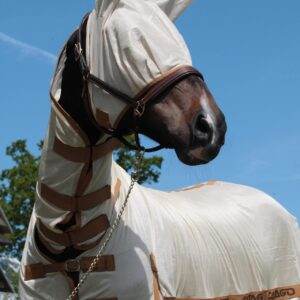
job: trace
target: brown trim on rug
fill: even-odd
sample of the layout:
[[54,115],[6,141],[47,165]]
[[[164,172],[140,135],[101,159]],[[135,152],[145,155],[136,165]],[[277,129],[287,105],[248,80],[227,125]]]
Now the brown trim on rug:
[[153,275],[153,290],[154,300],[162,300],[160,284],[159,285],[158,271],[156,263],[155,256],[152,254],[150,254],[150,258],[151,268]]
[[79,197],[82,196],[90,183],[92,179],[93,175],[93,165],[89,163],[85,163],[81,171],[78,181],[75,193],[75,197]]
[[71,231],[67,231],[60,233],[58,233],[52,230],[45,225],[43,223],[39,218],[37,221],[38,225],[37,227],[38,231],[44,235],[48,239],[58,244],[66,247],[75,246],[91,239],[98,235],[99,233],[104,232],[109,228],[109,221],[106,215],[100,215],[100,216],[92,220],[84,226],[80,228],[77,228]]
[[83,211],[91,209],[111,198],[111,186],[107,185],[100,189],[88,194],[81,196],[71,196],[59,193],[50,187],[43,183],[41,183],[41,195],[44,200],[54,206],[63,210],[72,212],[79,211]]
[[112,129],[111,122],[110,124],[109,114],[99,109],[96,109],[96,114],[95,118],[97,122],[98,123],[102,126],[109,130]]
[[[49,264],[44,264],[40,263],[27,265],[24,266],[24,280],[26,281],[36,279],[45,278],[47,274],[51,273],[66,272],[72,272],[72,273],[81,271],[83,272],[87,272],[92,262],[94,261],[95,257],[85,257],[78,259],[71,259],[64,262],[61,262]],[[115,271],[115,260],[113,255],[105,255],[100,258],[92,272],[110,272]]]
[[59,255],[63,253],[65,249],[59,250],[56,249],[52,247],[49,241],[37,230],[37,234],[40,240],[40,241],[48,251],[52,253],[52,254]]
[[82,138],[83,142],[87,145],[91,144],[90,143],[88,136],[86,134],[81,128],[78,124],[64,109],[56,100],[51,91],[50,92],[50,97],[55,107],[58,111],[68,122],[76,133]]
[[116,202],[120,194],[121,184],[122,186],[121,180],[118,178],[115,184],[114,191],[112,197],[114,202]]
[[86,163],[90,161],[95,161],[101,158],[110,153],[121,145],[120,141],[114,138],[111,138],[105,142],[95,146],[81,147],[76,147],[70,146],[64,143],[57,137],[55,137],[53,145],[53,151],[65,159],[72,162],[79,163]]
[[222,297],[208,298],[178,297],[164,297],[164,300],[286,300],[288,299],[300,297],[300,284],[298,285],[297,285],[282,287],[275,288],[261,291],[253,292],[248,293],[239,295],[231,295]]
[[216,183],[220,181],[217,180],[212,180],[208,181],[204,183],[200,183],[190,187],[184,188],[176,191],[180,192],[182,191],[186,191],[202,188],[206,186],[212,186],[216,184]]
[[261,291],[251,292],[243,294],[237,295],[232,295],[212,298],[208,298],[202,297],[203,298],[187,297],[170,297],[162,296],[161,289],[159,282],[158,270],[156,264],[155,257],[152,253],[150,256],[151,267],[153,274],[153,286],[154,300],[162,300],[160,299],[167,300],[285,300],[300,297],[300,285],[293,285],[282,287],[275,288]]

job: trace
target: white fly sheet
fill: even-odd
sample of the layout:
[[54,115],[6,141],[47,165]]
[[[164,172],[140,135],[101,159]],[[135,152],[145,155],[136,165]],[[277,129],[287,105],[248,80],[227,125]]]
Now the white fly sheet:
[[[274,200],[262,192],[249,187],[221,182],[212,182],[175,192],[162,192],[136,185],[132,193],[121,223],[106,250],[106,255],[113,255],[115,262],[115,271],[93,272],[79,291],[79,300],[119,300],[198,299],[217,298],[238,300],[267,299],[278,300],[300,296],[300,235],[296,219]],[[146,85],[161,75],[180,65],[192,65],[188,49],[172,22],[187,6],[191,1],[177,0],[99,0],[88,21],[87,34],[87,57],[92,73],[130,95],[134,95]],[[30,224],[22,261],[20,288],[20,299],[66,299],[70,292],[70,287],[64,272],[51,272],[38,279],[25,279],[25,270],[28,265],[45,265],[53,263],[37,246],[34,235],[37,219],[57,234],[62,232],[55,226],[68,216],[68,212],[49,203],[41,194],[41,184],[46,184],[57,192],[70,196],[74,195],[84,164],[70,161],[53,150],[55,137],[70,147],[85,147],[85,142],[59,108],[63,72],[67,53],[64,49],[58,64],[51,89],[54,99],[48,133],[46,137],[42,155],[35,205]],[[120,195],[97,206],[81,212],[78,217],[80,226],[84,226],[104,213],[112,223],[124,200],[130,183],[130,176],[112,161],[112,152],[93,162],[93,176],[84,194],[91,193],[106,185],[114,186],[119,178],[121,182]],[[113,124],[122,109],[122,103],[100,90],[90,86],[93,106],[108,113]],[[80,255],[79,259],[96,256],[97,246]],[[44,237],[49,246],[59,252],[65,248]],[[153,278],[158,278],[159,297],[154,291]],[[150,257],[156,257],[156,269],[151,265]],[[96,241],[94,236],[88,242]]]

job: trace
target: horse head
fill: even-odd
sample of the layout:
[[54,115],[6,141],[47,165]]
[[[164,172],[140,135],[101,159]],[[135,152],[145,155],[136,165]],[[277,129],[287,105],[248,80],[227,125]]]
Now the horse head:
[[173,80],[171,84],[165,85],[164,80],[167,76],[171,76],[181,68],[192,65],[189,51],[182,37],[176,28],[173,22],[184,10],[191,1],[151,0],[138,1],[134,0],[120,0],[116,1],[96,0],[96,8],[89,18],[87,29],[87,60],[92,73],[118,89],[129,98],[138,99],[154,91],[155,97],[150,97],[151,101],[147,102],[138,121],[133,116],[132,111],[124,101],[106,93],[102,90],[92,86],[90,90],[93,107],[107,113],[111,125],[124,135],[134,130],[147,136],[167,148],[175,149],[178,157],[184,164],[195,165],[207,163],[217,156],[224,142],[226,130],[226,124],[224,116],[215,101],[200,73],[191,72],[177,80]]

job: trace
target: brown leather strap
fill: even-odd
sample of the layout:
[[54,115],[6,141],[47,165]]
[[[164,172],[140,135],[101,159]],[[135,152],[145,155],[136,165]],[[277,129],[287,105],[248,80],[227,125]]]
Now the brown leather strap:
[[118,198],[120,193],[121,184],[122,184],[120,179],[117,179],[114,190],[114,193],[113,196],[115,202]]
[[70,116],[68,112],[67,113],[55,98],[51,91],[50,92],[50,97],[52,101],[54,110],[58,113],[59,117],[61,115],[60,119],[61,117],[65,118],[70,125],[73,130],[80,136],[85,143],[85,144],[89,144],[89,139],[85,132],[84,132],[75,120]]
[[86,147],[73,147],[65,144],[56,137],[55,138],[53,148],[55,152],[67,160],[78,163],[83,163],[91,161],[95,161],[108,154],[112,152],[112,151],[120,146],[120,142],[116,139],[112,138],[102,144],[96,146]]
[[62,233],[58,233],[50,229],[46,226],[43,223],[39,218],[38,223],[38,227],[39,232],[43,234],[46,238],[58,244],[66,247],[75,246],[88,240],[98,235],[98,234],[107,230],[109,226],[109,222],[106,215],[102,215],[88,223],[84,227],[76,229]]
[[[60,263],[45,264],[39,263],[35,264],[25,265],[24,270],[25,271],[24,275],[25,281],[34,279],[45,278],[46,275],[50,273],[63,272],[80,272],[78,271],[86,272],[89,268],[95,257],[82,257],[84,258],[70,260]],[[105,255],[107,256],[102,256],[98,262],[92,272],[110,272],[115,271],[115,261],[113,255]]]
[[102,111],[98,109],[97,108],[95,118],[99,124],[107,129],[112,129],[111,123],[110,122],[109,115],[103,111]]
[[[78,274],[72,273],[68,273],[64,271],[65,272],[61,272],[62,276],[63,275],[67,282],[69,287],[69,293],[73,293],[72,292],[76,287],[78,283]],[[71,299],[74,300],[79,300],[79,295],[77,294]]]
[[111,186],[107,185],[104,187],[96,191],[86,195],[78,197],[74,196],[70,196],[59,193],[45,184],[41,182],[41,195],[44,200],[53,205],[63,210],[74,212],[79,211],[83,211],[91,209],[107,200],[111,198]]
[[[196,76],[200,78],[204,81],[202,74],[197,70],[191,66],[185,65],[183,66],[179,66],[172,69],[160,76],[149,84],[144,87],[134,98],[134,103],[140,103],[141,107],[145,106],[147,103],[158,98],[161,94],[167,91],[167,89],[186,78],[192,75]],[[132,113],[132,107],[133,106],[129,105],[124,108],[117,118],[114,125],[115,129],[119,127],[119,125],[128,113]]]
[[155,81],[151,84],[145,88],[135,97],[136,101],[140,101],[144,104],[155,99],[161,94],[167,90],[170,87],[187,77],[193,75],[197,76],[204,80],[202,74],[197,70],[191,66],[185,65],[187,66],[181,66],[174,69],[170,71],[167,75],[163,75],[159,80]]
[[[52,246],[47,239],[44,238],[42,234],[40,234],[38,230],[36,230],[36,234],[37,234],[39,241],[47,250],[48,251],[53,254],[57,256],[61,255],[65,250],[66,249],[59,250],[53,247]],[[38,228],[36,226],[35,229],[36,229]],[[42,254],[45,254],[42,252],[41,250]]]
[[158,270],[156,264],[155,256],[152,253],[150,256],[151,267],[153,274],[153,292],[154,300],[162,300],[162,296],[161,295],[158,274]]

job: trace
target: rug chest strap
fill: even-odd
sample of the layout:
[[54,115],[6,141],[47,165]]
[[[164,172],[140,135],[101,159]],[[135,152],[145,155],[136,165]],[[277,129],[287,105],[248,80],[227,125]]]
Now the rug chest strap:
[[88,223],[83,227],[61,233],[58,233],[45,226],[41,220],[38,221],[38,231],[44,235],[48,239],[58,244],[66,247],[75,246],[97,236],[98,234],[107,230],[109,226],[109,222],[106,215],[101,215]]
[[[83,211],[91,209],[101,204],[112,197],[111,192],[111,186],[107,185],[100,189],[96,191],[86,195],[80,196],[70,196],[59,193],[47,185],[41,182],[41,195],[44,200],[49,203],[63,210],[70,211],[70,212]],[[114,193],[114,197],[118,194],[120,186],[118,182],[117,182]]]
[[53,151],[67,160],[78,163],[85,163],[91,161],[89,160],[95,161],[108,154],[112,152],[112,151],[120,146],[120,142],[116,139],[112,138],[102,144],[94,146],[88,147],[74,147],[66,144],[62,142],[59,138],[55,137],[53,147]]
[[[60,262],[49,264],[44,264],[40,263],[27,265],[24,268],[24,275],[25,281],[36,279],[45,278],[46,275],[50,273],[65,272],[80,272],[78,271],[86,272],[89,268],[95,257],[85,257],[78,259],[71,259],[64,262]],[[115,261],[113,255],[107,255],[102,257],[98,262],[93,272],[108,272],[115,271]]]
[[153,292],[154,300],[161,300],[163,299],[161,295],[161,291],[159,282],[158,271],[156,261],[154,254],[151,254],[150,257],[151,268],[153,275]]

